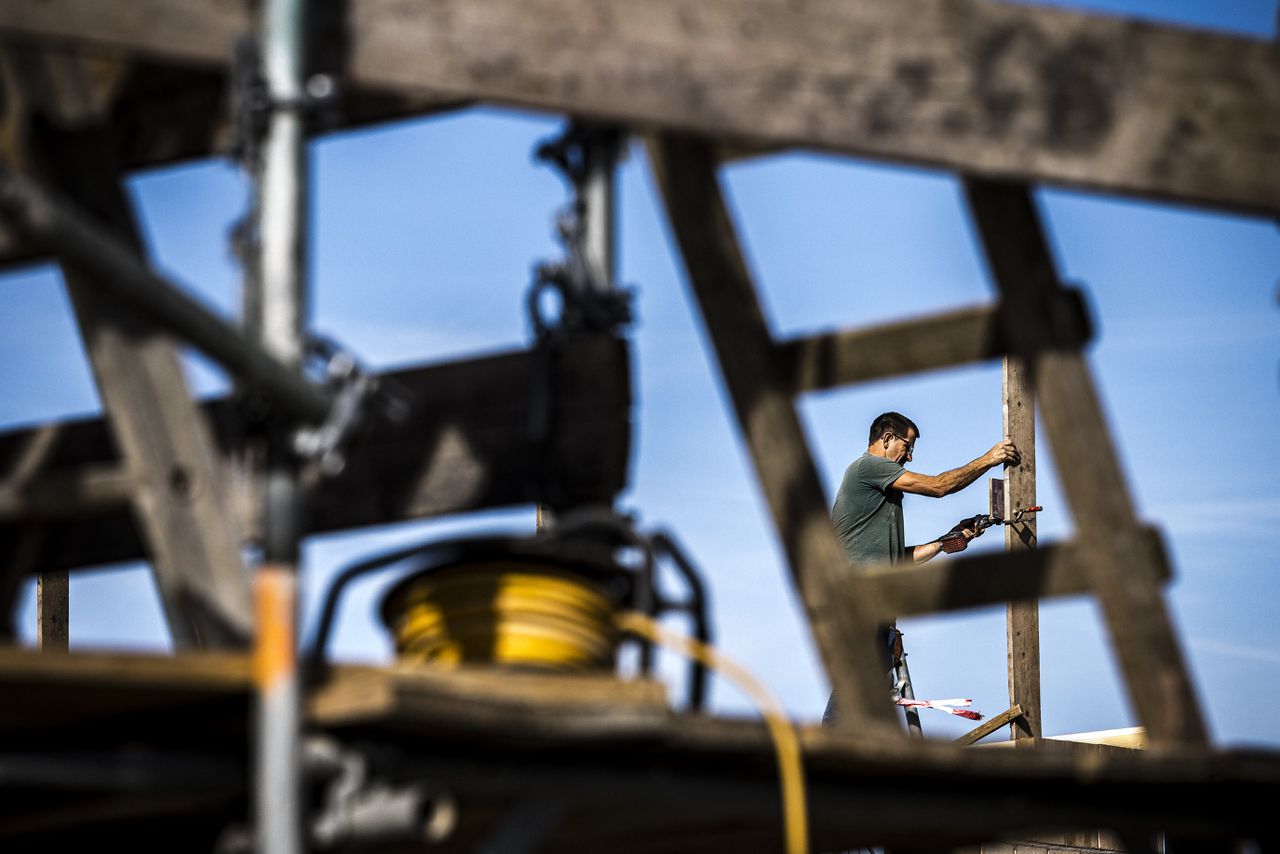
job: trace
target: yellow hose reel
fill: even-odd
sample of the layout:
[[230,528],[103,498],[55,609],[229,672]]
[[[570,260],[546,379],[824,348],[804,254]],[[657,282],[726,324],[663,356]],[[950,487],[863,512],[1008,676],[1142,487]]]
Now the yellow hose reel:
[[419,572],[396,585],[383,599],[381,617],[393,636],[397,653],[401,660],[449,664],[489,664],[550,671],[614,670],[620,633],[614,616],[625,606],[615,590],[587,573],[533,562],[512,560],[456,563]]

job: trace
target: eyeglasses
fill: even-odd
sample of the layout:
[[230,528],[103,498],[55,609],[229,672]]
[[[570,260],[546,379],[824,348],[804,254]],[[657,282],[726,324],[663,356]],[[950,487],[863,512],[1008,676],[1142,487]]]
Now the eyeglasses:
[[900,440],[906,447],[908,455],[913,455],[915,442],[913,441],[909,441],[903,437],[899,436],[896,434],[890,433],[891,436]]

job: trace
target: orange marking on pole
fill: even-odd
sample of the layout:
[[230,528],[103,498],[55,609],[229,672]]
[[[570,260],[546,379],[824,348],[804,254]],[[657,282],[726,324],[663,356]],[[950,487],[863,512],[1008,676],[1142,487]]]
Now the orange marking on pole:
[[294,619],[296,588],[295,574],[289,569],[279,565],[264,565],[256,572],[254,587],[256,638],[253,660],[253,678],[260,692],[268,692],[293,673],[295,668]]

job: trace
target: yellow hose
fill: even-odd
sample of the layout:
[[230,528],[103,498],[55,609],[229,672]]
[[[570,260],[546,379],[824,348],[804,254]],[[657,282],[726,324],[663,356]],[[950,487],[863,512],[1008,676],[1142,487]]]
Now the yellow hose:
[[618,614],[617,623],[621,628],[700,662],[731,680],[753,700],[761,712],[774,746],[781,783],[781,793],[787,854],[805,854],[808,850],[808,827],[801,753],[797,736],[776,696],[747,670],[706,644],[666,629],[646,615],[634,611]]

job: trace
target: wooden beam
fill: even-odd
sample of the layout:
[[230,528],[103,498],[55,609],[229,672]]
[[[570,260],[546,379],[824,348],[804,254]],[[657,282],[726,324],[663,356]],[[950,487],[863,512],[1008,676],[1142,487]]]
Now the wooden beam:
[[841,706],[840,725],[865,738],[881,738],[895,726],[894,707],[888,702],[883,671],[875,645],[877,617],[884,613],[874,600],[874,588],[861,595],[850,595],[851,567],[837,541],[828,514],[828,505],[788,388],[772,357],[774,347],[718,183],[714,148],[703,140],[666,134],[649,144],[650,159],[685,266],[689,285],[698,304],[756,472],[786,554],[792,580],[803,603],[813,636]]
[[37,578],[36,600],[37,618],[36,643],[38,648],[43,651],[65,651],[69,645],[69,578],[66,570],[50,570],[39,574]]
[[[582,503],[609,502],[625,487],[630,451],[630,365],[625,342],[603,335],[570,339],[548,378],[537,379],[540,362],[531,351],[520,351],[382,374],[382,385],[411,404],[408,419],[398,425],[376,418],[348,456],[348,465],[339,476],[318,481],[313,487],[308,532],[316,534],[486,508],[544,501],[563,508]],[[27,565],[30,569],[79,567],[146,558],[147,553],[122,493],[125,483],[108,474],[119,464],[116,446],[103,420],[84,420],[0,434],[0,511],[0,566],[7,566],[32,521],[44,521],[42,543]],[[235,481],[243,414],[235,400],[221,400],[204,405],[201,417],[214,435],[224,481]],[[529,432],[530,397],[536,379],[556,389],[550,442],[537,445]],[[44,500],[25,501],[62,485],[103,481],[92,501],[67,500],[60,510]],[[234,510],[247,535],[255,536],[253,496],[236,489]]]
[[[226,67],[197,67],[167,64],[139,56],[123,57],[113,52],[93,59],[94,73],[100,85],[111,84],[100,93],[103,118],[113,131],[105,141],[120,169],[131,170],[158,167],[185,160],[225,155],[231,149],[233,130],[229,112]],[[371,124],[442,113],[470,105],[454,97],[414,93],[393,93],[344,86],[320,136],[365,127]],[[36,239],[0,223],[0,267],[43,261],[51,252]],[[21,140],[20,113],[9,111],[0,116],[0,159],[19,160]]]
[[[1270,214],[1280,211],[1280,72],[1266,41],[1039,6],[971,0],[899,0],[889,3],[818,0],[800,6],[783,0],[707,0],[691,5],[681,0],[490,0],[480,6],[465,0],[407,4],[402,0],[351,0],[348,68],[353,86],[394,92],[451,94],[635,124],[698,132],[765,146],[796,145],[955,170],[996,178],[1058,184]],[[122,10],[91,0],[11,0],[0,7],[0,29],[32,37],[66,40],[205,68],[226,63],[232,38],[248,29],[248,3],[195,0],[133,0]]]
[[[1012,521],[1019,510],[1036,505],[1036,469],[1035,396],[1029,366],[1023,357],[1005,357],[1002,366],[1002,407],[1003,435],[1013,441],[1020,454],[1020,465],[1004,467],[1003,506],[1002,518]],[[1011,724],[1013,740],[1033,739],[1041,736],[1041,695],[1039,617],[1038,604],[1034,598],[1010,601],[1006,607],[1006,636],[1008,687],[1011,706],[1018,705],[1025,711],[1022,717]],[[1003,526],[1005,548],[1009,553],[1035,549],[1037,540],[1036,516],[1032,514],[1011,525]]]
[[1010,724],[1023,716],[1023,711],[1020,705],[1014,704],[1007,710],[990,718],[969,732],[954,740],[955,745],[967,746],[975,743],[995,732],[1003,726]]
[[891,323],[868,328],[816,334],[779,342],[776,353],[780,373],[786,378],[794,394],[830,389],[844,385],[998,358],[1005,352],[998,306],[983,306],[955,311],[916,320]]
[[43,522],[64,519],[85,518],[108,513],[127,507],[136,488],[136,481],[117,464],[89,464],[79,468],[48,473],[33,477],[9,474],[0,480],[0,524]]
[[886,565],[867,568],[850,581],[854,596],[876,599],[883,609],[878,618],[947,612],[1001,604],[1009,601],[1085,594],[1091,591],[1091,577],[1099,562],[1105,570],[1123,567],[1125,572],[1146,572],[1148,567],[1155,567],[1154,585],[1168,578],[1161,539],[1157,530],[1138,529],[1117,542],[1119,551],[1105,556],[1091,548],[1077,544],[1059,544],[1032,551],[979,553],[969,557],[912,566]]
[[[1206,743],[1207,732],[1177,637],[1156,578],[1160,571],[1148,563],[1131,564],[1118,559],[1137,524],[1119,462],[1084,356],[1076,352],[1049,350],[1029,360],[1040,411],[1058,462],[1059,475],[1077,528],[1080,547],[1095,553],[1085,565],[1092,588],[1097,593],[1137,716],[1150,734],[1153,744]],[[971,180],[966,185],[968,199],[994,279],[1016,323],[1006,331],[1017,352],[1035,354],[1037,341],[1054,338],[1046,306],[1059,286],[1057,273],[1033,199],[1024,185]]]
[[[248,580],[240,553],[242,538],[223,498],[221,472],[216,468],[211,439],[188,392],[173,340],[140,322],[134,313],[103,298],[90,274],[73,264],[63,263],[63,275],[111,430],[121,450],[122,464],[135,488],[131,507],[145,536],[164,612],[176,645],[234,647],[246,644],[252,632]],[[7,44],[0,56],[7,91],[23,94],[13,108],[31,116],[19,143],[22,156],[13,166],[48,182],[94,215],[127,244],[140,247],[130,205],[123,192],[108,143],[110,130],[101,123],[105,97],[88,62],[67,52]],[[61,568],[42,564],[41,571]]]

